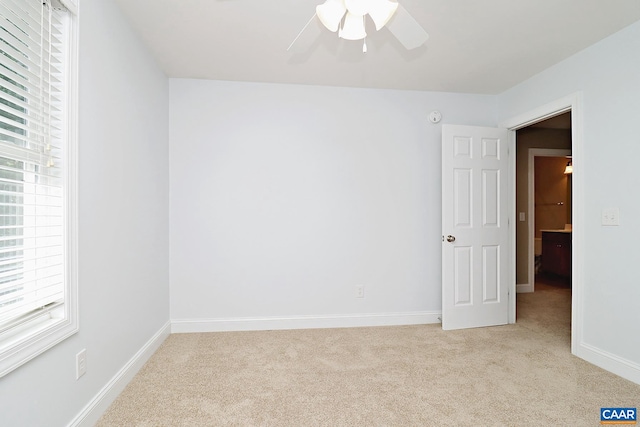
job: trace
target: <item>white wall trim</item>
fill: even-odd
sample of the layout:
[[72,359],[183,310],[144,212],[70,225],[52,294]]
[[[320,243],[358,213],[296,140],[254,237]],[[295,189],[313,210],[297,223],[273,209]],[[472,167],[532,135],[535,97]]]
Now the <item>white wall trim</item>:
[[524,284],[516,284],[516,293],[530,293],[534,291],[534,286],[532,282]]
[[575,105],[581,103],[582,94],[579,92],[564,97],[534,109],[530,111],[511,118],[501,123],[500,127],[512,130],[517,130],[545,120],[563,113],[572,110]]
[[508,285],[509,289],[508,320],[509,324],[516,324],[516,307],[517,303],[516,296],[518,292],[518,288],[516,276],[516,229],[517,225],[516,210],[516,131],[500,123],[500,128],[505,128],[509,129],[508,150],[509,161],[508,194],[507,200],[509,215],[507,220],[509,221],[509,262]]
[[585,343],[580,343],[576,355],[586,361],[624,378],[640,385],[640,365]]
[[356,327],[389,326],[425,324],[440,323],[441,312],[418,312],[396,313],[340,315],[310,316],[269,317],[259,318],[223,318],[201,319],[172,319],[171,324],[171,333],[246,331],[301,329],[336,328]]
[[167,322],[118,372],[83,409],[68,425],[68,427],[89,427],[95,425],[99,418],[108,408],[111,404],[147,361],[170,334],[170,322]]

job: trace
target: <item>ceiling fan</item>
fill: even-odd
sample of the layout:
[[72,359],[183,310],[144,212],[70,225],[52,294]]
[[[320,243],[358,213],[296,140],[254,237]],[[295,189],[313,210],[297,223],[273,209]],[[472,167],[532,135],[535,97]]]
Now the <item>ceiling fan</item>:
[[363,40],[363,52],[367,52],[366,43],[366,30],[365,23],[367,15],[372,20],[377,31],[385,27],[391,32],[406,49],[411,50],[423,45],[427,40],[429,35],[408,12],[405,8],[396,1],[386,0],[327,0],[322,4],[317,6],[315,13],[296,37],[287,50],[289,52],[312,22],[316,19],[329,31],[336,32],[340,38],[347,40]]

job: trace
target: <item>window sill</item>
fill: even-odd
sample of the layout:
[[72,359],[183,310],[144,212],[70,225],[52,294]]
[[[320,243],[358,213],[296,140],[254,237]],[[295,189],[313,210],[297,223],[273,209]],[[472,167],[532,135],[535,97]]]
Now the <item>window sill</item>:
[[53,317],[49,312],[47,316],[42,316],[22,325],[17,328],[12,328],[11,333],[3,335],[0,342],[0,377],[5,375],[74,334],[78,331],[78,322],[68,318]]

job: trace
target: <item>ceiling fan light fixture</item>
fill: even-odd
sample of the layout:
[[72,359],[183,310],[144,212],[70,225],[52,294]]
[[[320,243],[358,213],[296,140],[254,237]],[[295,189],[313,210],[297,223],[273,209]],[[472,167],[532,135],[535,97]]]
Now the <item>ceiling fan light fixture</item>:
[[[316,12],[298,34],[286,50],[289,51],[309,26],[316,18],[331,32],[338,32],[338,37],[347,40],[363,40],[367,37],[365,19],[368,14],[374,23],[377,32],[384,27],[408,50],[414,49],[424,44],[430,36],[397,0],[325,0],[322,4],[316,6]],[[319,30],[318,25],[311,26],[314,31]],[[367,52],[366,41],[363,45],[363,51]]]
[[360,15],[356,15],[350,12],[347,12],[344,21],[343,27],[340,29],[339,36],[340,37],[347,40],[360,40],[364,39],[367,35],[365,28],[364,21],[364,16]]
[[394,15],[398,7],[398,3],[388,0],[370,0],[370,4],[369,15],[375,24],[377,31],[384,27],[387,23]]
[[343,0],[346,7],[347,11],[355,15],[363,16],[369,13],[371,6],[371,0]]
[[332,32],[337,32],[339,25],[347,10],[345,5],[344,0],[326,0],[324,3],[316,7],[316,15],[324,26]]

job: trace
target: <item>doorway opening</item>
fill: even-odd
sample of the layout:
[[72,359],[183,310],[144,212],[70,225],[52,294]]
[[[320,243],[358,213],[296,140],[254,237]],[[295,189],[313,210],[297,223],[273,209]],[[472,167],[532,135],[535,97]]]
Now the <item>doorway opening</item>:
[[572,165],[572,140],[571,111],[568,111],[516,130],[516,256],[516,291],[520,293],[539,292],[545,293],[544,297],[560,299],[566,303],[557,305],[557,310],[566,311],[558,314],[558,318],[566,321],[569,329],[571,316],[572,242],[573,227],[572,212],[572,172],[567,166]]
[[[572,179],[572,273],[570,322],[571,348],[572,354],[579,355],[582,347],[581,341],[584,318],[584,311],[582,295],[583,275],[583,256],[584,234],[583,230],[584,218],[584,184],[582,164],[584,142],[583,137],[583,96],[581,92],[576,92],[512,117],[501,123],[501,127],[511,130],[510,152],[515,153],[516,149],[516,131],[566,112],[571,112],[571,147],[573,168]],[[516,227],[510,227],[511,248],[510,255],[510,284],[509,323],[516,323]],[[516,206],[516,155],[511,155],[509,203],[514,223],[518,224]]]

